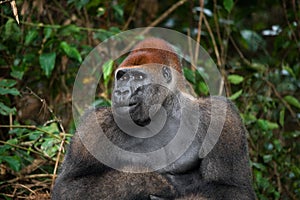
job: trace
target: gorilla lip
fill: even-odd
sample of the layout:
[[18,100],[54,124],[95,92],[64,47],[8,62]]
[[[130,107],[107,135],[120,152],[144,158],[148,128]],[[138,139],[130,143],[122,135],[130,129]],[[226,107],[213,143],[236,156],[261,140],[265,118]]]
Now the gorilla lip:
[[140,103],[136,102],[129,102],[131,103],[122,104],[118,104],[114,106],[114,108],[115,112],[119,115],[123,115],[129,113],[130,110],[135,108],[136,107],[140,105]]
[[132,107],[136,106],[140,104],[138,101],[132,101],[128,102],[122,103],[117,103],[113,106],[116,108],[128,107]]

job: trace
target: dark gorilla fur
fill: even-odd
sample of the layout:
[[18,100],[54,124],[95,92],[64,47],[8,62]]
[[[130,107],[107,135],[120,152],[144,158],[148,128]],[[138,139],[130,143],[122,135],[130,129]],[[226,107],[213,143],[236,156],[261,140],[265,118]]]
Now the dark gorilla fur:
[[[144,65],[154,63],[170,66],[180,72],[179,60],[171,47],[163,40],[151,38],[138,44],[128,57],[120,66],[116,74],[115,87],[113,97],[114,106],[121,107],[125,104],[130,105],[130,116],[135,123],[141,126],[145,126],[151,122],[149,111],[149,104],[161,103],[163,108],[167,111],[167,120],[162,130],[157,135],[146,139],[133,137],[123,132],[118,126],[113,116],[111,108],[100,108],[86,113],[71,142],[52,193],[52,200],[69,199],[120,199],[124,200],[139,199],[175,199],[188,200],[195,199],[202,200],[206,199],[251,200],[256,198],[253,190],[246,136],[246,130],[234,105],[227,99],[220,97],[201,98],[195,99],[188,95],[190,88],[186,89],[183,76],[177,77],[166,68]],[[175,95],[188,94],[181,96],[199,108],[200,119],[195,141],[180,158],[173,163],[159,171],[144,173],[130,173],[117,171],[103,164],[93,157],[83,144],[80,136],[83,132],[95,146],[102,140],[98,135],[99,129],[99,122],[103,132],[111,142],[123,149],[134,152],[148,152],[165,145],[173,138],[177,131],[180,118],[178,99]],[[219,139],[211,151],[203,158],[199,158],[199,150],[211,121],[211,115],[218,116],[226,107],[226,119]],[[168,84],[176,84],[172,93],[164,92],[162,88],[150,83],[141,85],[137,82],[132,87],[136,89],[124,92],[125,83],[118,74],[124,75],[128,72],[128,78],[133,77],[138,72],[141,78],[142,83],[147,83],[149,77]],[[122,167],[126,169],[133,167],[129,164]],[[128,101],[122,101],[129,92]],[[212,105],[218,105],[217,109],[211,109]],[[159,47],[165,50],[154,50]],[[146,46],[146,49],[139,49]],[[120,98],[119,94],[124,95]]]

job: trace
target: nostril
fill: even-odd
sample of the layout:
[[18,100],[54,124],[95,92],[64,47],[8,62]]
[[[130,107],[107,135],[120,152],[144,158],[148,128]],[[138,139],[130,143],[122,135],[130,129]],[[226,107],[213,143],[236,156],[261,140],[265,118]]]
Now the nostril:
[[114,95],[118,97],[126,97],[130,95],[130,93],[129,89],[125,88],[121,88],[119,89],[114,91]]

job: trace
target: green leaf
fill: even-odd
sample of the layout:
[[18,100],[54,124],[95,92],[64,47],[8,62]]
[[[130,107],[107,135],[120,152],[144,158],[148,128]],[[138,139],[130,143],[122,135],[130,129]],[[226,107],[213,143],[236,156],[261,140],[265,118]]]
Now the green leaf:
[[44,29],[44,36],[45,40],[49,39],[51,36],[52,32],[52,28],[46,27]]
[[254,162],[253,161],[252,166],[260,170],[261,171],[265,171],[266,169],[266,168],[262,163],[258,163]]
[[198,87],[201,93],[205,95],[207,95],[209,93],[209,89],[206,83],[202,81],[200,83],[199,81]]
[[0,95],[10,94],[15,96],[20,94],[20,92],[15,88],[4,88],[0,87]]
[[25,44],[24,42],[25,46],[27,46],[31,44],[33,40],[35,40],[38,35],[38,34],[37,30],[33,29],[34,30],[29,30],[25,38]]
[[276,129],[279,128],[278,124],[273,122],[271,122],[267,120],[266,120],[261,119],[257,120],[258,125],[261,129],[265,131],[270,130]]
[[95,100],[92,105],[94,107],[106,107],[109,106],[107,107],[111,106],[111,102],[108,100],[100,98],[100,99]]
[[295,78],[296,78],[296,76],[292,68],[291,69],[289,65],[284,65],[283,68],[285,70],[291,75]]
[[116,4],[117,5],[113,5],[112,7],[116,12],[119,17],[123,17],[124,11],[124,10],[120,5]]
[[4,104],[5,103],[0,102],[0,114],[6,116],[10,114],[15,114],[16,112],[16,108],[12,107],[14,108],[10,108]]
[[51,123],[50,125],[41,127],[41,129],[47,132],[55,133],[59,134],[60,131],[59,130],[57,123]]
[[185,67],[186,68],[183,68],[184,75],[187,80],[193,84],[195,84],[196,83],[195,78],[194,72],[190,69]]
[[[17,135],[19,137],[23,136],[29,132],[30,132],[30,130],[25,128],[15,128],[9,131],[10,136],[11,135]],[[17,145],[17,140],[16,143]]]
[[246,48],[254,52],[258,50],[259,48],[264,47],[265,47],[266,43],[262,36],[255,32],[256,31],[248,30],[243,30],[239,33],[241,33],[242,37],[246,43]]
[[94,39],[98,39],[102,41],[103,41],[111,37],[112,36],[117,34],[121,32],[119,29],[112,27],[108,30],[102,29],[98,29],[97,32],[94,33],[93,36]]
[[4,80],[0,80],[0,87],[10,87],[14,86],[17,82],[15,80],[9,79],[2,79]]
[[230,100],[234,100],[240,97],[243,92],[242,88],[241,90],[238,91],[229,97]]
[[[12,146],[5,144],[6,145],[1,145],[0,148],[0,155],[4,155],[6,152],[12,148]],[[1,159],[0,161],[1,163]]]
[[276,138],[273,142],[276,149],[276,150],[280,152],[282,150],[282,146],[280,140],[277,139]]
[[41,146],[41,150],[43,150],[43,154],[44,153],[50,157],[51,157],[55,156],[59,148],[60,147],[56,144],[59,144],[59,141],[57,139],[51,138],[45,138],[45,139]]
[[55,66],[56,54],[57,53],[53,52],[51,53],[44,53],[40,55],[39,60],[41,67],[42,68],[44,72],[47,77],[51,77],[50,76]]
[[36,140],[42,136],[43,134],[43,132],[39,131],[33,131],[29,133],[29,139],[32,140]]
[[11,169],[15,171],[19,171],[21,167],[21,165],[20,158],[16,156],[0,156],[0,161],[5,161]]
[[60,43],[60,48],[65,52],[68,57],[75,59],[79,62],[82,62],[82,59],[80,54],[77,50],[76,48],[70,46],[70,45],[63,41],[63,42]]
[[110,80],[113,69],[113,60],[109,59],[111,60],[108,60],[108,61],[104,63],[103,68],[103,72],[104,84],[106,88],[107,88],[109,80]]
[[246,114],[241,114],[243,121],[245,125],[249,125],[255,122],[256,122],[257,119],[256,116],[250,113],[244,113]]
[[298,108],[300,108],[300,104],[299,100],[292,96],[288,95],[289,96],[285,96],[284,99],[285,101],[289,103],[289,104],[294,106]]
[[266,71],[267,67],[263,64],[259,63],[252,63],[249,67],[254,70],[261,72],[262,72]]
[[18,41],[19,41],[22,34],[20,29],[18,25],[16,23],[14,19],[10,18],[10,20],[9,18],[5,25],[5,30],[3,35],[3,39],[5,40],[10,39],[17,42]]
[[270,130],[277,129],[279,128],[278,124],[273,122],[267,121],[268,123],[268,127]]
[[229,82],[231,82],[231,83],[236,85],[241,83],[244,79],[245,78],[239,75],[233,74],[234,75],[229,75],[228,78]]
[[223,4],[226,10],[229,12],[232,10],[234,4],[233,0],[223,0]]
[[268,163],[268,162],[272,161],[272,157],[274,156],[271,155],[264,155],[263,157],[264,163]]
[[12,77],[17,79],[22,80],[23,74],[24,76],[24,71],[17,70],[13,68],[12,69],[12,70],[10,74]]

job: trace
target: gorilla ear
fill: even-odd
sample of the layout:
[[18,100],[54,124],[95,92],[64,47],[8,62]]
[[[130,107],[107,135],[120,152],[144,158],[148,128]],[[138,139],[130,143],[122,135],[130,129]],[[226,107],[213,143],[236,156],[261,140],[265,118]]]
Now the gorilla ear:
[[166,80],[167,84],[168,83],[172,80],[172,73],[170,68],[166,66],[163,66],[162,71],[163,76]]

